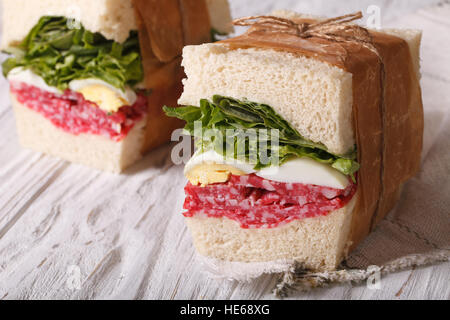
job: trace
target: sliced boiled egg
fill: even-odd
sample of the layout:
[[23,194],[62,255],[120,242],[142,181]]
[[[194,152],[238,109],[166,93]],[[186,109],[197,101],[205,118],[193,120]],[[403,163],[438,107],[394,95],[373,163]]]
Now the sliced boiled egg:
[[272,167],[264,168],[257,172],[256,174],[262,178],[269,180],[286,183],[298,183],[315,185],[333,188],[336,189],[344,189],[348,187],[349,183],[348,177],[330,166],[326,164],[318,162],[312,159],[305,157],[295,158],[284,163],[278,167]]
[[226,159],[221,155],[212,150],[203,153],[197,152],[185,166],[185,175],[192,184],[205,186],[209,184],[227,182],[231,174],[236,175],[244,175],[256,172],[251,165],[245,162],[233,159]]
[[270,167],[262,169],[258,171],[254,170],[253,166],[245,162],[233,159],[228,159],[219,154],[214,151],[209,151],[204,153],[196,153],[185,166],[185,175],[192,184],[197,185],[206,185],[216,183],[222,183],[228,181],[230,175],[245,175],[254,173],[258,176],[265,179],[285,183],[294,183],[309,184],[339,189],[344,189],[348,187],[349,183],[348,177],[326,164],[320,163],[312,159],[303,157],[290,160],[278,167]]
[[[74,80],[69,83],[69,89],[81,93],[84,97],[87,100],[97,104],[99,108],[107,112],[117,112],[122,107],[127,105],[131,106],[137,101],[137,94],[130,88],[128,88],[124,91],[115,87],[104,81],[97,79],[83,79],[81,80]],[[63,92],[56,88],[48,85],[43,78],[29,70],[21,67],[17,67],[10,71],[7,78],[11,82],[22,82],[36,87],[42,90],[56,94],[62,94]]]
[[81,93],[85,99],[94,103],[101,109],[108,112],[117,112],[121,107],[133,105],[137,100],[137,96],[135,92],[129,88],[123,91],[99,79],[84,79],[82,80],[74,80],[69,83],[69,88],[73,91]]
[[48,85],[43,78],[37,75],[30,70],[22,67],[18,67],[11,70],[8,74],[7,79],[11,82],[21,82],[38,88],[44,91],[50,92],[56,94],[62,94],[62,92],[56,88]]

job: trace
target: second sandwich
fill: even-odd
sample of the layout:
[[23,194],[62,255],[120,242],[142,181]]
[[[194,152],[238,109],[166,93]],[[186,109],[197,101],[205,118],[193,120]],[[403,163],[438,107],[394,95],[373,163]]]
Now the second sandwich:
[[12,103],[14,108],[20,142],[23,146],[67,160],[107,171],[120,172],[141,158],[143,153],[168,141],[172,130],[180,126],[179,122],[166,117],[161,109],[162,105],[175,103],[181,92],[181,80],[184,74],[180,64],[182,47],[187,44],[198,44],[211,41],[213,33],[229,33],[231,26],[227,0],[170,0],[164,1],[144,0],[51,0],[39,1],[17,0],[3,0],[3,33],[2,47],[11,57],[3,63],[3,73],[10,83]]
[[[166,112],[187,122],[186,130],[196,139],[198,150],[185,167],[185,174],[189,182],[185,189],[184,213],[197,250],[209,263],[229,276],[251,276],[245,272],[273,272],[286,270],[296,263],[309,270],[334,270],[352,249],[362,241],[398,200],[402,186],[419,168],[423,129],[423,114],[419,78],[419,58],[420,32],[412,30],[387,30],[383,32],[370,32],[347,22],[346,17],[324,21],[306,18],[290,12],[280,12],[275,16],[240,20],[252,26],[244,35],[214,44],[185,47],[183,64],[188,75],[184,82],[184,92],[179,102],[184,108],[166,108]],[[336,30],[345,30],[330,32],[338,20],[343,20]],[[354,20],[362,15],[349,15]]]

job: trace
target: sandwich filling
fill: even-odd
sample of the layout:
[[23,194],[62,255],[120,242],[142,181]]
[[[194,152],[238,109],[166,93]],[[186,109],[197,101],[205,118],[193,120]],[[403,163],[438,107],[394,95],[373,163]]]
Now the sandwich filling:
[[146,95],[142,93],[138,93],[134,105],[120,107],[116,112],[110,113],[98,107],[98,105],[88,100],[80,93],[68,90],[61,94],[56,94],[22,82],[10,82],[11,92],[20,104],[38,113],[47,119],[56,127],[64,131],[75,135],[86,134],[99,135],[118,142],[124,139],[133,127],[147,115],[147,99]]
[[326,215],[345,206],[352,198],[356,191],[355,183],[350,183],[346,189],[337,189],[314,185],[298,183],[283,183],[261,178],[253,174],[241,176],[229,175],[227,182],[210,184],[204,187],[190,183],[185,187],[186,198],[184,206],[184,217],[190,217],[204,215],[215,218],[225,217],[238,222],[241,228],[273,228],[281,226],[298,219],[317,217]]
[[143,69],[137,32],[131,32],[129,37],[123,44],[108,40],[99,33],[93,33],[87,30],[79,23],[62,17],[42,17],[36,25],[19,45],[5,51],[13,56],[3,63],[3,72],[10,82],[12,93],[19,103],[39,113],[59,128],[75,135],[85,133],[104,136],[116,141],[122,140],[135,125],[144,118],[147,112],[147,97],[146,92],[138,88],[143,79]]
[[185,216],[190,217],[201,215],[217,218],[225,217],[239,223],[242,228],[274,228],[294,220],[326,215],[345,206],[352,198],[356,191],[356,174],[360,167],[356,160],[356,149],[345,155],[331,154],[322,144],[305,139],[287,122],[268,105],[219,96],[214,96],[212,100],[202,100],[199,107],[191,106],[176,108],[164,108],[167,114],[187,121],[185,130],[195,138],[198,151],[186,165],[185,174],[189,181],[186,187]]

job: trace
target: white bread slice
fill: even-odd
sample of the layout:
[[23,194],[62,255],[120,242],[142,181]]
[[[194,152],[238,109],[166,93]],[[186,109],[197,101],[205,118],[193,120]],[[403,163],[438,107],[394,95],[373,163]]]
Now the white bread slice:
[[[188,78],[184,80],[184,91],[179,101],[180,105],[191,105],[198,106],[200,99],[209,99],[216,94],[268,104],[299,131],[306,138],[325,145],[331,153],[344,154],[352,150],[355,144],[355,136],[352,124],[352,74],[332,65],[314,59],[283,52],[250,48],[232,50],[225,44],[219,43],[185,47],[183,55],[183,65]],[[419,69],[420,62],[419,57],[421,32],[416,30],[387,30],[386,32],[404,39],[409,44],[418,79],[420,78]]]
[[357,193],[346,206],[333,212],[326,216],[296,220],[283,226],[271,229],[243,229],[237,222],[224,218],[211,218],[203,216],[197,216],[186,219],[193,238],[194,244],[200,255],[220,261],[248,263],[269,262],[266,266],[264,272],[271,272],[274,266],[283,261],[295,261],[307,269],[320,271],[335,270],[343,259],[350,244],[348,241],[354,208],[358,197]]
[[[137,30],[137,25],[131,0],[17,0],[2,0],[3,8],[3,28],[2,49],[22,41],[42,16],[48,15],[55,16],[63,16],[74,19],[82,23],[84,27],[92,32],[99,32],[109,39],[114,40],[120,43],[124,42],[129,36],[130,31]],[[211,18],[212,27],[221,32],[228,33],[232,31],[230,11],[227,0],[207,0]]]
[[17,129],[20,142],[23,147],[31,149],[35,151],[45,153],[68,161],[84,165],[108,172],[119,173],[142,158],[141,149],[143,142],[147,119],[145,118],[138,122],[135,126],[122,141],[116,142],[103,136],[87,134],[82,134],[77,136],[66,132],[54,126],[51,122],[41,115],[18,102],[12,94],[11,98],[16,119]]
[[180,105],[191,105],[198,106],[201,99],[209,99],[215,94],[267,104],[271,107],[298,130],[301,135],[315,142],[322,142],[332,152],[340,154],[346,153],[352,149],[355,143],[351,120],[352,108],[352,74],[323,62],[292,54],[273,50],[262,50],[253,48],[231,50],[224,44],[205,44],[205,45],[185,47],[183,54],[183,64],[187,77],[184,81],[184,91],[179,101]]
[[36,1],[22,0],[3,0],[3,31],[2,48],[21,42],[42,16],[63,16],[77,20],[83,24],[85,28],[93,32],[100,32],[107,38],[121,43],[127,39],[131,30],[136,30],[137,27],[131,0],[40,0]]

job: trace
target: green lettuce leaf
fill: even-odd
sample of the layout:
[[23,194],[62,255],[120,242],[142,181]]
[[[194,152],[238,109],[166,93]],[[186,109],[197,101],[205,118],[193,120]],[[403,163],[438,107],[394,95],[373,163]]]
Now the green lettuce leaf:
[[132,32],[127,40],[121,44],[105,38],[99,33],[92,33],[79,24],[79,28],[71,28],[68,19],[61,17],[42,17],[19,46],[5,51],[13,56],[3,63],[3,73],[5,78],[13,68],[20,67],[29,69],[43,78],[48,85],[63,90],[67,89],[70,81],[78,79],[96,78],[104,81],[120,89],[135,85],[143,80],[143,70],[137,32]]
[[[204,151],[213,149],[220,154],[229,155],[229,149],[235,159],[244,159],[254,165],[256,170],[275,165],[280,165],[294,157],[307,157],[319,162],[327,164],[344,174],[354,178],[354,173],[359,170],[359,165],[356,161],[356,149],[345,155],[336,155],[329,153],[324,145],[310,141],[301,136],[292,126],[267,105],[220,96],[214,96],[213,101],[201,100],[200,107],[190,106],[173,108],[163,107],[168,116],[175,117],[187,122],[185,129],[191,135],[196,138],[197,147]],[[238,131],[228,129],[239,129],[244,132],[250,132],[255,133],[257,141],[250,135],[243,135]],[[201,122],[201,130],[196,130],[195,122]],[[207,134],[208,131],[217,135]],[[279,140],[278,144],[273,142]]]
[[214,28],[211,28],[210,32],[211,36],[211,41],[213,42],[217,42],[223,39],[225,39],[223,38],[229,34],[221,32]]

